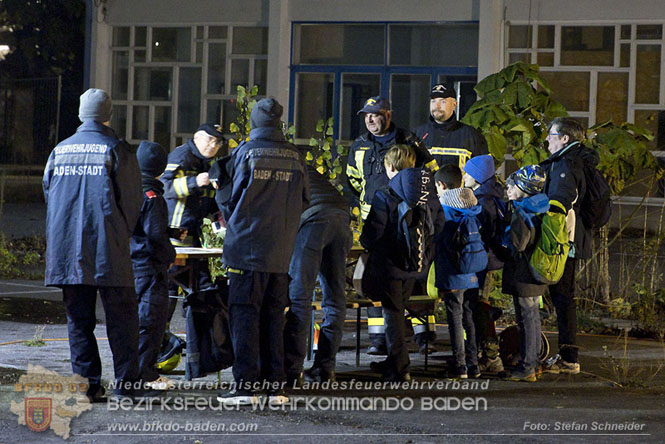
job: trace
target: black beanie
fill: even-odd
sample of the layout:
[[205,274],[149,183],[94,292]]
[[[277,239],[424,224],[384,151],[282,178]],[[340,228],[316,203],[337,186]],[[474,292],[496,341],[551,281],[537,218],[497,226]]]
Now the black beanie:
[[265,98],[258,101],[252,110],[250,116],[250,120],[251,128],[272,127],[279,127],[281,118],[283,111],[283,107],[273,98]]
[[160,144],[148,141],[142,141],[139,146],[137,152],[137,157],[140,170],[143,175],[155,178],[161,175],[165,170],[167,163],[167,154]]

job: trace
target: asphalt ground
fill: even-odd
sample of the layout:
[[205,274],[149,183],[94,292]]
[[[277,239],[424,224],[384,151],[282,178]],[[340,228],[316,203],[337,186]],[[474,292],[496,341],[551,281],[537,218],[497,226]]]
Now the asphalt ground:
[[[447,327],[439,326],[436,347],[440,350],[429,358],[428,371],[424,371],[424,358],[414,351],[411,355],[414,384],[408,387],[382,387],[376,374],[370,373],[369,364],[373,358],[363,353],[368,341],[365,327],[361,336],[363,351],[359,368],[355,364],[355,311],[349,311],[337,368],[339,386],[334,390],[325,387],[290,390],[293,404],[274,410],[265,405],[234,410],[222,409],[217,401],[218,383],[227,384],[233,380],[230,369],[195,380],[196,386],[185,381],[183,362],[170,378],[179,385],[167,395],[166,403],[130,406],[112,402],[92,405],[91,409],[71,418],[68,442],[84,443],[129,442],[133,443],[196,442],[308,442],[419,443],[442,442],[663,442],[665,435],[665,348],[661,342],[611,336],[579,335],[581,375],[545,375],[536,383],[513,382],[491,377],[475,381],[473,386],[444,378],[445,362],[450,353]],[[23,402],[29,395],[17,390],[29,366],[39,365],[62,376],[71,376],[66,321],[59,291],[46,288],[38,281],[0,281],[0,443],[63,442],[51,429],[38,433],[19,423],[17,414],[10,410],[10,405]],[[96,334],[102,358],[104,381],[112,381],[112,358],[105,332],[103,308],[98,302]],[[184,335],[184,321],[178,308],[172,324],[172,332]],[[25,341],[32,339],[40,333],[46,345],[39,347],[28,346]],[[556,333],[548,333],[550,342],[556,351]]]

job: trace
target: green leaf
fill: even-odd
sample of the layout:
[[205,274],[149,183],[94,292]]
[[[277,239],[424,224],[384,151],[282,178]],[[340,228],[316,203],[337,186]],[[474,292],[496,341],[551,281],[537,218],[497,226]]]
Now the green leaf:
[[295,134],[295,130],[296,130],[294,125],[290,125],[292,126],[289,126],[288,130],[288,134],[290,135],[294,135]]
[[311,152],[309,150],[306,154],[306,161],[311,162],[314,158]]
[[322,132],[323,132],[323,128],[324,122],[322,119],[319,119],[317,122],[315,131],[319,133]]
[[329,117],[327,120],[327,125],[328,127],[332,127],[334,124],[334,119],[333,117]]
[[497,74],[491,74],[484,79],[479,82],[474,89],[481,98],[491,91],[494,91],[502,88],[505,84],[505,80],[501,75]]
[[231,122],[229,126],[229,130],[231,133],[235,133],[239,132],[239,128],[237,124],[235,122]]
[[507,147],[506,138],[501,134],[500,134],[496,128],[492,128],[492,129],[483,133],[488,145],[489,152],[493,155],[495,159],[504,159]]
[[347,153],[346,149],[343,145],[339,145],[338,147],[337,145],[337,151],[338,155],[343,156],[345,156]]
[[326,136],[332,136],[333,134],[333,128],[332,126],[328,126],[326,130]]
[[317,139],[316,139],[312,137],[309,141],[309,146],[314,146],[318,147],[318,143]]
[[251,89],[250,94],[252,97],[257,95],[258,93],[258,85],[254,85]]

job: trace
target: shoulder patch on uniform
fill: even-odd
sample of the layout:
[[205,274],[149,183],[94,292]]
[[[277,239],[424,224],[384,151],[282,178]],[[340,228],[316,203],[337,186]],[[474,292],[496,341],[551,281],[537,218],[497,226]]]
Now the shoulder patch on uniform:
[[154,191],[150,190],[145,192],[145,195],[150,199],[157,197],[157,195]]

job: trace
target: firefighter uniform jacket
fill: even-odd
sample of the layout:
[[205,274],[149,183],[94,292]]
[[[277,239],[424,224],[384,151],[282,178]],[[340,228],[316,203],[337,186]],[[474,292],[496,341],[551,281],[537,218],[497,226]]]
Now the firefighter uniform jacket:
[[196,182],[196,176],[201,173],[207,172],[216,160],[215,158],[208,159],[200,154],[191,138],[185,144],[177,148],[169,154],[166,170],[160,180],[164,183],[164,197],[167,203],[170,227],[188,229],[188,235],[185,241],[181,242],[172,239],[173,245],[188,246],[199,244],[197,240],[203,218],[218,211],[214,198],[215,191],[211,184],[204,187],[199,187]]
[[237,147],[225,162],[225,172],[231,180],[229,184],[230,190],[219,190],[226,199],[217,199],[227,224],[222,261],[229,269],[247,270],[269,273],[288,273],[302,211],[309,204],[309,186],[304,157],[297,147],[287,142],[279,129],[272,127],[260,127],[250,131],[250,140]]
[[91,120],[86,120],[73,135],[56,146],[51,153],[46,165],[43,178],[43,192],[47,204],[46,227],[46,261],[45,284],[53,286],[74,285],[86,285],[102,287],[134,287],[134,279],[130,257],[130,239],[138,218],[142,202],[141,179],[136,155],[125,142],[119,140],[111,128]]
[[458,121],[454,114],[447,120],[439,125],[430,115],[429,122],[419,127],[415,131],[416,134],[423,142],[440,167],[447,163],[454,163],[462,169],[467,160],[478,155],[488,154],[488,149],[487,144],[483,136],[472,127]]
[[131,254],[134,273],[135,277],[153,275],[167,270],[169,266],[175,259],[175,250],[169,239],[168,224],[168,212],[166,203],[162,195],[164,185],[157,179],[143,177],[144,198],[139,219],[131,239]]
[[405,144],[411,146],[416,154],[416,167],[421,168],[425,167],[434,172],[438,169],[437,163],[417,137],[410,131],[395,127],[393,123],[388,132],[388,136],[377,139],[374,135],[368,132],[356,139],[350,147],[346,171],[348,179],[353,191],[359,196],[361,215],[363,219],[367,218],[371,207],[371,203],[377,190],[388,186],[389,180],[386,174],[384,163],[385,153],[395,144]]

